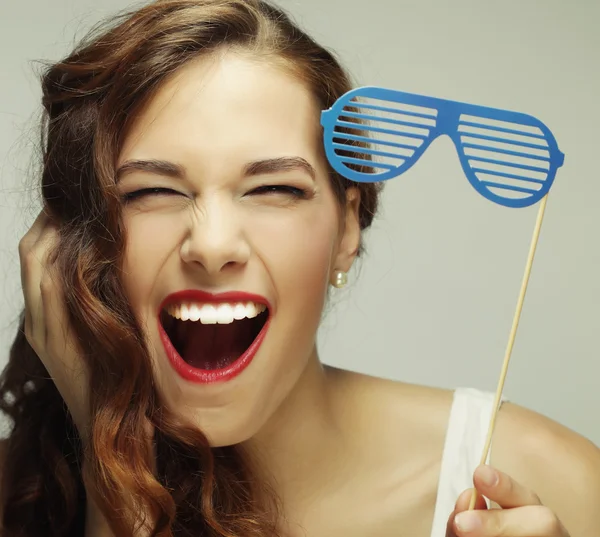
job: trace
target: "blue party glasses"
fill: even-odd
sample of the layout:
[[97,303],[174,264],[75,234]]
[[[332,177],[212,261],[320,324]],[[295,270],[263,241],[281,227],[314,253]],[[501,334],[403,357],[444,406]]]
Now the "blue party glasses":
[[527,207],[541,200],[550,190],[557,171],[564,161],[564,155],[559,149],[554,136],[544,123],[530,115],[376,87],[362,87],[350,91],[337,100],[330,109],[322,112],[321,123],[324,129],[324,140],[326,155],[332,167],[343,176],[355,182],[380,182],[396,177],[412,167],[435,139],[444,134],[449,136],[455,144],[464,173],[471,184],[486,199],[507,207]]

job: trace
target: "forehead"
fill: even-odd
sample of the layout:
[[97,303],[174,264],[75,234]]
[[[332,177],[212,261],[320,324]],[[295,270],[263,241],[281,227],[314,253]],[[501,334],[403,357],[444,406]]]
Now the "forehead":
[[200,58],[186,65],[160,87],[148,104],[138,112],[127,135],[119,160],[160,156],[187,161],[193,160],[202,161],[205,166],[212,162],[232,164],[260,158],[268,158],[293,154],[315,161],[319,151],[319,109],[311,92],[297,77],[276,64],[231,52],[227,52]]

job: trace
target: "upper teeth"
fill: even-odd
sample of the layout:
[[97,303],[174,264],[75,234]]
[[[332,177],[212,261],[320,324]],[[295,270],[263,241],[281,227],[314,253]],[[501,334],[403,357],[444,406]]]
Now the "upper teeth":
[[236,320],[255,317],[266,309],[265,305],[252,302],[247,302],[243,303],[230,303],[212,304],[184,303],[175,305],[171,305],[166,308],[167,313],[173,317],[185,321],[199,321],[203,324],[229,324]]

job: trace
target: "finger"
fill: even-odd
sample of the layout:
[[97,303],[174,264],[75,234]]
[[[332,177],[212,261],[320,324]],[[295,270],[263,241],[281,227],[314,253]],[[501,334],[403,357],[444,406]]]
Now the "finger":
[[85,364],[78,349],[74,334],[70,324],[65,301],[64,289],[61,283],[57,267],[51,260],[58,242],[58,229],[50,223],[38,241],[37,246],[41,260],[42,271],[39,289],[42,313],[38,324],[43,327],[43,334],[44,355],[51,358],[50,363],[45,364],[49,373],[66,403],[80,434],[84,433],[88,415],[88,410],[86,392],[86,372]]
[[455,518],[452,530],[457,537],[569,537],[567,531],[552,511],[544,506],[536,505],[505,510],[473,511],[468,511],[457,514]]
[[[73,354],[66,351],[71,338],[70,331],[63,290],[56,267],[50,263],[48,259],[52,252],[53,242],[50,236],[42,253],[44,266],[40,282],[40,291],[45,331],[45,338],[48,352],[52,355],[61,358],[67,358]],[[66,362],[64,365],[69,366]]]
[[451,513],[451,514],[447,522],[445,537],[457,537],[455,530],[456,525],[455,524],[455,518],[457,514],[456,510]]
[[30,228],[22,238],[19,244],[19,253],[21,256],[21,260],[25,256],[37,241],[50,219],[48,215],[45,211],[41,211]]
[[71,327],[65,302],[64,291],[55,266],[49,265],[42,276],[40,288],[41,292],[44,321],[46,336],[46,352],[61,364],[63,370],[71,379],[76,381],[74,385],[83,385],[84,364],[76,347],[75,335]]
[[474,477],[474,484],[478,491],[504,509],[508,509],[530,505],[542,505],[539,497],[531,490],[521,485],[507,474],[501,472],[490,466],[482,465],[475,470]]
[[[38,216],[30,228],[20,241],[18,247],[18,251],[20,260],[21,276],[21,282],[26,306],[31,300],[28,301],[29,295],[28,277],[30,270],[30,266],[32,262],[30,258],[32,249],[38,240],[48,221],[48,217],[43,210]],[[26,325],[31,323],[30,312],[26,309]]]
[[42,297],[42,284],[44,280],[46,288],[50,284],[49,279],[51,275],[48,264],[48,259],[51,252],[55,250],[57,239],[57,228],[46,219],[36,220],[35,228],[42,227],[40,232],[38,228],[32,231],[30,241],[37,234],[36,242],[24,253],[24,257],[21,263],[22,273],[22,283],[25,302],[26,319],[25,328],[26,336],[34,348],[44,344],[46,335],[44,309]]
[[[473,489],[467,489],[461,493],[456,503],[455,510],[459,512],[468,510],[473,492]],[[487,509],[487,504],[485,500],[481,494],[477,494],[475,509]]]
[[[446,528],[446,537],[456,537],[454,521],[459,512],[468,510],[472,494],[474,489],[467,489],[460,494],[456,503],[455,507],[448,520]],[[488,508],[484,498],[479,494],[476,499],[475,510],[484,510]]]

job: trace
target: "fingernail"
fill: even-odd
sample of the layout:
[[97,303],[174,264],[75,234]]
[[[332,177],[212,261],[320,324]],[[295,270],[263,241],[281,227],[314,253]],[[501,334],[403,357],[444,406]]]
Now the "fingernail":
[[483,466],[480,471],[480,478],[483,483],[487,486],[492,487],[498,484],[499,478],[498,473],[494,469],[489,466]]
[[455,518],[455,523],[459,531],[466,533],[472,532],[476,530],[481,527],[480,517],[475,512],[471,511],[466,511],[458,514]]

